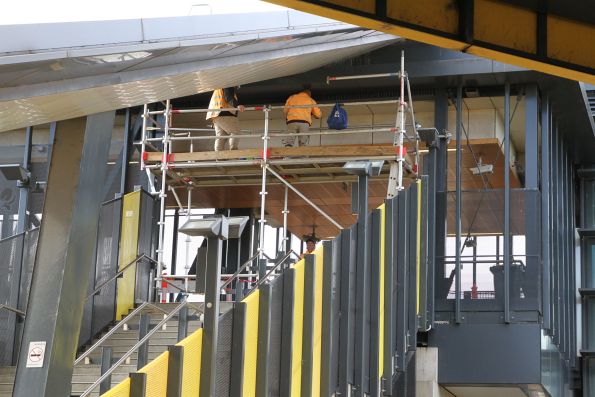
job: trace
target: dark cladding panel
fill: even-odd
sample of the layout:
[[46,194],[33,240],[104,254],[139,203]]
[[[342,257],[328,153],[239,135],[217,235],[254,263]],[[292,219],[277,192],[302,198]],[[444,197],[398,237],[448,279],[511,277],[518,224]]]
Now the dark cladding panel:
[[445,325],[437,324],[430,336],[430,346],[439,348],[438,384],[471,384],[475,383],[490,384],[537,384],[541,382],[540,364],[541,350],[540,324],[473,324]]

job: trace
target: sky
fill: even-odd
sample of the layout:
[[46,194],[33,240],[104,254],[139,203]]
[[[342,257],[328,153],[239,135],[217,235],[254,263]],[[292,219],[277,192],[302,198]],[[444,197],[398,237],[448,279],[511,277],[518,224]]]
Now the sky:
[[285,8],[264,2],[255,0],[105,0],[98,1],[83,0],[22,0],[18,1],[6,1],[0,14],[0,25],[64,22],[80,21],[149,18],[178,16],[257,12],[280,10]]

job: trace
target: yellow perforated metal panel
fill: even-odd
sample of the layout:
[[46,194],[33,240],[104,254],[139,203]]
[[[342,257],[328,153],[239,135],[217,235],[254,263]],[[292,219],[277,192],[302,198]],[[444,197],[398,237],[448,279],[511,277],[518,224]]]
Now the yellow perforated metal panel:
[[178,343],[177,346],[182,346],[184,349],[183,357],[182,380],[182,393],[181,397],[198,397],[200,388],[201,358],[203,329],[199,329]]
[[315,259],[315,281],[314,312],[313,335],[313,340],[312,389],[312,396],[320,396],[321,364],[321,351],[322,329],[322,316],[323,294],[323,279],[324,275],[323,268],[323,262],[324,258],[323,253],[323,245],[314,251]]
[[384,326],[385,322],[384,313],[385,301],[384,297],[385,287],[385,230],[386,226],[385,215],[385,204],[381,204],[378,208],[381,212],[380,219],[381,217],[380,250],[380,280],[379,284],[380,288],[380,300],[379,304],[380,308],[379,325],[378,336],[379,334],[379,354],[378,358],[379,362],[379,369],[378,373],[380,378],[382,377],[384,370]]
[[138,371],[140,373],[146,373],[146,392],[145,397],[162,397],[166,396],[167,392],[168,364],[169,354],[168,350],[160,355]]
[[244,352],[243,365],[243,383],[242,388],[243,392],[242,397],[252,397],[256,395],[256,383],[257,361],[259,308],[259,290],[256,290],[242,301],[246,304]]
[[105,393],[100,396],[102,397],[129,397],[130,393],[130,378],[126,378],[126,379]]
[[[137,257],[138,247],[138,237],[140,206],[141,191],[136,191],[123,196],[122,216],[119,258],[119,269],[123,268]],[[117,284],[117,302],[116,319],[121,320],[134,306],[136,275],[136,266],[133,265],[125,271],[122,278],[118,279]]]
[[302,359],[303,324],[304,285],[304,279],[305,261],[302,259],[294,265],[295,274],[294,295],[293,331],[292,352],[292,357],[291,361],[292,365],[291,378],[291,396],[287,397],[301,397]]

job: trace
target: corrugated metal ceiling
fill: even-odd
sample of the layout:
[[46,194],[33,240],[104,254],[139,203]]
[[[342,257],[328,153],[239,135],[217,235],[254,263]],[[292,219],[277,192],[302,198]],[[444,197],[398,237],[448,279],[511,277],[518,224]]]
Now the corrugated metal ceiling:
[[396,41],[395,36],[359,29],[346,31],[265,38],[229,43],[210,44],[147,52],[132,52],[37,62],[24,65],[3,65],[0,71],[0,100],[0,131],[4,131],[59,120],[204,92],[219,87],[250,83],[304,72],[344,58],[356,56]]

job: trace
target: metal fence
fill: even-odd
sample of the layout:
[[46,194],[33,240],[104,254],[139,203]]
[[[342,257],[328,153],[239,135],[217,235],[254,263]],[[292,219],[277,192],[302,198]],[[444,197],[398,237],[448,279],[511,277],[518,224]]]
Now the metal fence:
[[[24,312],[26,310],[37,243],[38,229],[33,230],[0,240],[0,304]],[[22,330],[22,318],[15,312],[5,308],[0,310],[0,365],[14,365],[16,358],[14,347],[19,345],[20,337]]]

